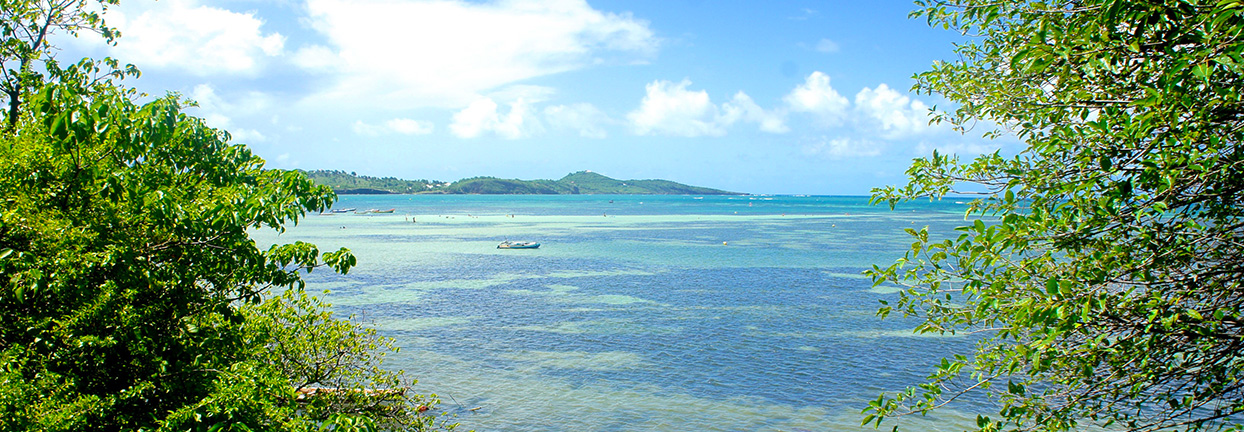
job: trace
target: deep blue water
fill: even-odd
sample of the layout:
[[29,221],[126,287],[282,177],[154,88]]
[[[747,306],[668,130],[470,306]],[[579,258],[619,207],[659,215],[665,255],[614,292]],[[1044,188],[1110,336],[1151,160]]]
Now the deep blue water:
[[[311,240],[326,250],[346,245],[359,256],[359,266],[345,276],[314,272],[309,289],[326,288],[335,309],[373,324],[404,349],[387,363],[420,379],[417,391],[439,393],[464,429],[487,431],[572,430],[857,430],[865,401],[920,381],[939,358],[971,349],[970,338],[915,336],[911,319],[875,317],[879,300],[896,298],[893,287],[876,287],[859,273],[875,264],[889,265],[911,246],[903,229],[928,225],[933,232],[948,233],[962,222],[963,206],[952,202],[908,203],[893,211],[861,197],[477,196],[343,196],[336,207],[397,209],[392,215],[312,215],[286,235],[256,234],[261,241]],[[939,417],[907,420],[914,430],[958,430],[976,415],[970,402]],[[537,250],[497,250],[494,245],[503,239],[540,241]]]

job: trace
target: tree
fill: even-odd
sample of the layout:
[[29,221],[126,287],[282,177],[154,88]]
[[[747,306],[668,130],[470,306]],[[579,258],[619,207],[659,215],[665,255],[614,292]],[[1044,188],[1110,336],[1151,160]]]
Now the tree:
[[1075,0],[1056,2],[1005,0],[919,1],[915,16],[968,35],[968,42],[956,47],[959,61],[936,64],[918,77],[917,91],[941,94],[958,106],[936,117],[963,130],[983,125],[999,125],[989,136],[1013,132],[1026,146],[1016,157],[989,153],[969,162],[937,153],[912,163],[907,185],[874,190],[873,200],[894,206],[906,200],[965,192],[981,194],[965,212],[971,222],[955,238],[938,239],[925,230],[911,230],[913,249],[893,265],[871,270],[875,282],[893,281],[907,286],[895,304],[885,304],[878,314],[900,313],[921,318],[920,332],[976,334],[980,340],[974,352],[944,360],[927,382],[869,403],[865,424],[908,413],[927,413],[970,391],[986,391],[999,406],[997,417],[978,417],[980,430],[1068,430],[1088,423],[1135,431],[1244,429],[1244,223],[1241,219],[1244,161],[1244,2],[1237,0]]
[[[140,106],[131,100],[135,93],[95,79],[101,68],[86,60],[58,73],[59,80],[37,87],[15,132],[0,138],[0,186],[5,199],[0,221],[0,430],[211,429],[217,427],[258,430],[311,430],[327,422],[368,424],[421,431],[435,425],[423,412],[437,403],[434,396],[407,395],[401,376],[378,367],[391,342],[353,324],[332,318],[320,303],[305,296],[300,273],[325,266],[344,273],[356,262],[347,249],[321,254],[314,245],[299,242],[260,250],[247,234],[250,229],[282,229],[307,212],[327,209],[335,198],[329,189],[312,183],[299,173],[263,169],[263,161],[242,146],[227,144],[228,135],[182,113],[182,102],[173,95]],[[290,365],[327,365],[303,370]],[[326,386],[319,396],[306,390]]]
[[301,403],[297,405],[309,419],[332,420],[340,426],[347,421],[354,421],[386,430],[430,430],[445,424],[436,422],[436,416],[423,414],[440,402],[436,397],[407,393],[414,382],[405,379],[402,371],[393,372],[382,368],[383,357],[390,352],[396,352],[392,339],[377,336],[375,331],[348,320],[334,318],[321,301],[300,290],[287,290],[281,295],[272,297],[256,307],[243,309],[246,325],[246,335],[252,340],[265,342],[249,344],[253,361],[262,367],[275,369],[278,376],[285,377],[284,388],[292,387]]
[[[244,146],[228,144],[229,135],[181,112],[185,104],[176,94],[137,104],[137,93],[116,83],[115,62],[84,60],[63,69],[51,63],[46,79],[22,81],[24,99],[15,124],[0,136],[0,354],[0,431],[51,430],[361,430],[372,429],[423,430],[443,426],[424,413],[436,405],[436,398],[407,393],[410,381],[379,366],[393,342],[350,322],[333,318],[324,305],[303,293],[302,273],[325,267],[344,274],[356,263],[347,248],[322,254],[314,245],[300,242],[262,249],[248,236],[251,229],[283,230],[308,212],[329,208],[336,196],[296,172],[270,170]],[[5,10],[30,4],[6,1]]]
[[[37,66],[43,65],[45,70],[55,71],[56,67],[53,54],[55,48],[49,41],[53,34],[62,31],[76,36],[83,31],[98,33],[111,45],[120,34],[116,29],[107,26],[100,13],[120,0],[0,0],[0,80],[0,91],[7,99],[8,110],[6,120],[6,131],[16,127],[25,92],[45,78]],[[115,62],[111,64],[113,71],[119,70]],[[93,3],[100,11],[88,8]],[[127,72],[137,73],[131,66]]]

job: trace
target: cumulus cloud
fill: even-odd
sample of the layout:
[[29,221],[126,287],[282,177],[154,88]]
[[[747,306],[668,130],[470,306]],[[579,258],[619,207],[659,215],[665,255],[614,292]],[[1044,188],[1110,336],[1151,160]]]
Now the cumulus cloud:
[[607,137],[607,133],[601,125],[610,121],[607,115],[593,105],[585,103],[550,106],[544,109],[544,116],[549,125],[555,129],[575,131],[582,137],[589,138],[602,139]]
[[235,128],[229,131],[232,141],[244,143],[258,143],[266,141],[267,137],[257,130],[253,129],[239,128]]
[[307,0],[310,25],[324,36],[328,43],[299,48],[294,63],[335,76],[332,84],[309,100],[338,103],[364,100],[370,105],[403,108],[422,106],[460,108],[478,100],[486,92],[521,80],[584,68],[596,64],[615,61],[630,62],[646,58],[655,52],[658,42],[648,24],[627,14],[605,13],[592,8],[583,0],[502,0],[479,3],[462,0],[429,0],[402,2],[387,0]]
[[545,86],[529,85],[524,84],[522,85],[512,85],[504,87],[498,90],[488,92],[485,96],[494,100],[511,101],[521,99],[529,104],[533,104],[546,101],[553,97],[556,92],[554,88]]
[[784,99],[787,108],[792,112],[806,113],[812,116],[820,127],[848,126],[861,133],[866,133],[881,139],[894,140],[929,134],[941,130],[929,125],[929,106],[923,102],[901,93],[882,83],[875,88],[866,87],[855,94],[854,104],[832,87],[830,77],[822,72],[816,71],[809,75],[803,84],[796,86]]
[[725,134],[725,129],[716,122],[717,110],[706,91],[691,91],[686,89],[691,83],[688,79],[677,83],[659,80],[646,85],[646,95],[642,100],[639,108],[626,115],[635,133],[639,135],[657,134],[690,137],[705,136],[720,136]]
[[509,104],[510,111],[504,115],[498,111],[499,105],[490,98],[482,98],[472,103],[468,106],[455,114],[449,128],[454,135],[463,138],[474,138],[490,132],[507,139],[518,139],[532,136],[543,132],[543,127],[531,111],[531,107],[523,98]]
[[796,87],[784,99],[791,111],[809,113],[815,116],[822,125],[838,125],[846,118],[850,102],[833,88],[830,83],[830,77],[822,72],[816,71],[809,75],[803,84]]
[[216,92],[215,88],[207,84],[200,84],[193,89],[189,98],[198,104],[198,116],[202,118],[208,126],[228,131],[235,141],[246,142],[263,142],[268,138],[256,129],[245,129],[235,124],[230,115],[240,115],[244,116],[255,115],[271,108],[270,98],[266,95],[258,92],[249,92],[232,101],[227,100]]
[[335,52],[326,46],[312,44],[299,48],[293,56],[292,61],[295,65],[312,72],[330,72],[337,64],[340,60]]
[[912,99],[895,91],[883,83],[874,90],[866,87],[855,96],[855,108],[863,115],[863,119],[872,127],[878,130],[884,138],[899,138],[919,134],[929,130],[929,107],[919,100]]
[[230,100],[218,94],[213,86],[209,84],[199,84],[191,91],[190,98],[198,104],[199,108],[209,113],[219,113],[228,112],[234,114],[248,115],[265,112],[272,106],[271,98],[266,94],[259,92],[247,92]]
[[840,137],[831,139],[822,137],[815,141],[804,145],[803,152],[808,155],[836,159],[856,157],[878,156],[881,152],[881,144],[868,140],[863,140]]
[[111,9],[106,15],[107,22],[123,30],[124,37],[118,39],[115,49],[116,55],[124,61],[155,68],[177,68],[193,74],[204,76],[224,73],[243,74],[256,73],[260,68],[264,58],[279,55],[283,52],[285,37],[278,33],[264,33],[261,28],[264,23],[251,12],[241,13],[219,8],[200,5],[196,0],[163,0],[158,2],[140,3],[145,10]]
[[735,94],[731,101],[724,103],[719,107],[712,102],[706,91],[694,91],[686,89],[691,83],[688,79],[677,83],[659,80],[646,85],[646,94],[638,108],[626,115],[635,134],[642,135],[666,135],[690,137],[725,135],[728,127],[739,121],[757,123],[762,131],[774,133],[788,132],[783,113],[766,111],[760,107],[747,95],[741,91]]
[[785,122],[784,113],[772,111],[766,111],[755,103],[752,98],[740,90],[734,96],[732,100],[723,104],[721,122],[728,125],[740,121],[750,122],[759,124],[760,130],[771,133],[784,133],[790,131]]

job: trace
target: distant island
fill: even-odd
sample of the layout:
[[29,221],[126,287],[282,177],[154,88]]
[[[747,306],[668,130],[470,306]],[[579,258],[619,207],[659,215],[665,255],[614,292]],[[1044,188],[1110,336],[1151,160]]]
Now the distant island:
[[357,173],[332,170],[299,170],[316,183],[330,187],[338,194],[650,194],[673,195],[743,195],[747,194],[686,185],[666,180],[619,180],[589,171],[581,171],[569,174],[558,180],[531,180],[503,179],[492,177],[475,177],[452,182],[444,182],[432,180],[407,180],[390,177],[381,178],[355,175]]

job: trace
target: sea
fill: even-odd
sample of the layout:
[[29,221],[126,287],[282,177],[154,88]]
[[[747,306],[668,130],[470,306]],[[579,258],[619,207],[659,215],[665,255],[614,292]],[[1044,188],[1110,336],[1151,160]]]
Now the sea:
[[[972,337],[914,334],[915,320],[898,316],[882,319],[876,314],[882,300],[896,300],[898,286],[875,283],[862,272],[875,266],[889,266],[911,249],[913,239],[904,229],[928,227],[936,235],[951,236],[964,221],[965,204],[951,200],[907,202],[892,210],[886,205],[870,205],[867,197],[779,196],[532,195],[344,195],[334,208],[395,210],[391,213],[310,214],[283,234],[263,230],[254,234],[257,243],[309,241],[325,252],[346,246],[356,254],[359,264],[345,276],[318,270],[306,276],[308,291],[322,294],[338,316],[351,316],[395,340],[400,349],[384,363],[419,380],[413,391],[440,395],[442,410],[466,431],[864,431],[862,410],[883,392],[895,392],[925,380],[940,359],[973,350]],[[956,431],[974,427],[976,414],[988,414],[987,406],[970,399],[925,416],[905,416],[881,425],[885,430]],[[540,242],[539,249],[497,249],[504,240]]]

